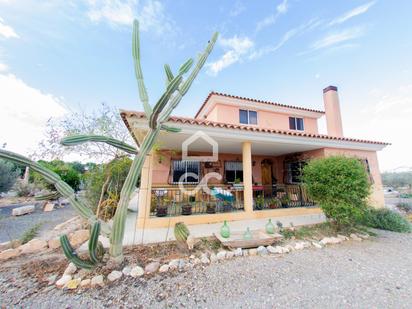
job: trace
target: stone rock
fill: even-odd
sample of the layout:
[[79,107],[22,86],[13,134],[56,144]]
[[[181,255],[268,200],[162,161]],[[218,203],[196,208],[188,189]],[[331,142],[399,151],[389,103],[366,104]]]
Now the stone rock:
[[284,253],[292,252],[294,250],[295,250],[293,246],[289,244],[290,245],[287,245],[281,248],[285,249],[284,250],[283,249]]
[[337,237],[326,237],[324,238],[319,242],[323,245],[332,244],[337,244],[343,241],[343,240]]
[[89,275],[90,271],[85,269],[80,269],[74,276],[75,279],[79,279],[78,278],[82,279],[88,275]]
[[72,281],[72,276],[70,275],[63,275],[60,279],[56,281],[56,286],[59,288],[63,288],[71,279]]
[[204,253],[202,254],[200,259],[202,264],[209,264],[210,262],[209,258],[208,258],[207,254]]
[[169,265],[169,269],[172,270],[176,270],[179,266],[179,259],[173,259],[175,260],[171,260],[168,265]]
[[210,262],[213,263],[217,261],[218,261],[218,259],[215,253],[212,253],[210,256]]
[[179,270],[183,270],[186,266],[187,263],[186,262],[184,259],[180,259],[179,262],[178,266]]
[[77,271],[77,267],[74,265],[76,264],[70,263],[69,264],[66,268],[64,272],[65,275],[72,275]]
[[49,212],[54,210],[54,203],[49,202],[45,204],[43,208],[44,213],[45,212]]
[[91,279],[85,279],[80,282],[80,287],[83,288],[89,288],[91,285]]
[[194,246],[198,241],[197,240],[193,235],[189,235],[187,238],[186,242],[189,250],[193,250]]
[[337,237],[338,238],[342,240],[343,241],[349,240],[350,239],[346,236],[338,234]]
[[169,271],[169,265],[167,264],[162,265],[159,269],[159,272],[162,273]]
[[319,242],[313,241],[312,244],[315,248],[320,249],[324,248],[323,247]]
[[143,268],[139,266],[136,266],[131,269],[130,276],[132,276],[134,278],[140,277],[144,275],[144,270]]
[[33,239],[31,240],[25,244],[20,246],[18,249],[22,254],[25,254],[38,252],[43,250],[47,248],[48,246],[47,242],[45,240],[37,239]]
[[15,249],[22,245],[22,241],[18,239],[14,239],[16,240],[12,240],[11,243],[11,248]]
[[268,250],[263,246],[259,246],[257,249],[257,251],[258,255],[262,255],[260,256],[266,255],[268,254]]
[[160,263],[158,262],[153,262],[149,263],[149,264],[145,266],[145,272],[146,274],[150,274],[154,273],[159,269],[160,265]]
[[356,233],[358,234],[356,235],[362,239],[368,239],[370,236],[367,234]]
[[7,242],[0,243],[0,252],[5,250],[7,249],[11,249],[12,247],[12,243],[11,241],[7,241]]
[[2,250],[4,251],[0,252],[0,260],[2,261],[19,256],[20,255],[20,251],[18,249],[14,249],[10,248],[11,249]]
[[242,249],[241,248],[237,248],[234,252],[234,256],[238,257],[241,256],[242,256]]
[[58,238],[55,238],[48,240],[48,247],[52,249],[56,249],[60,247],[61,246],[60,241],[60,239]]
[[257,254],[257,249],[253,248],[251,249],[249,249],[249,255],[252,256],[256,256]]
[[93,288],[98,286],[103,287],[104,285],[104,279],[103,275],[96,275],[98,276],[94,276],[91,280],[91,287]]
[[224,260],[226,257],[227,252],[225,251],[219,251],[216,256],[217,256],[217,259],[220,260]]
[[302,250],[306,248],[310,247],[310,243],[302,241],[303,242],[297,242],[294,247],[295,250]]
[[33,205],[28,205],[26,206],[18,207],[13,209],[12,212],[12,216],[18,216],[27,214],[31,213],[35,211],[35,206]]
[[194,266],[195,265],[201,264],[201,260],[200,259],[196,257],[197,258],[194,258],[192,262]]
[[228,251],[226,254],[226,259],[230,259],[234,257],[234,252],[232,251]]
[[112,282],[116,281],[122,277],[123,273],[120,271],[115,270],[111,272],[107,277],[107,279],[111,282]]
[[87,241],[89,238],[90,234],[89,230],[85,229],[81,229],[74,232],[69,236],[69,240],[72,246],[75,247],[80,245]]
[[269,253],[274,254],[281,254],[286,253],[289,251],[285,248],[280,246],[272,247],[274,246],[268,246],[267,249]]
[[79,285],[81,281],[81,279],[79,278],[75,279],[73,279],[67,282],[65,286],[65,288],[70,289],[76,289]]
[[57,279],[57,274],[54,274],[52,275],[47,278],[48,284],[48,285],[52,285],[55,284],[55,283]]
[[362,239],[357,235],[353,233],[351,235],[350,233],[350,238],[353,240],[358,241],[362,241]]
[[244,256],[248,256],[249,254],[249,250],[247,249],[243,249],[242,252],[243,257]]
[[128,276],[130,275],[132,268],[131,266],[125,266],[122,271],[123,275]]

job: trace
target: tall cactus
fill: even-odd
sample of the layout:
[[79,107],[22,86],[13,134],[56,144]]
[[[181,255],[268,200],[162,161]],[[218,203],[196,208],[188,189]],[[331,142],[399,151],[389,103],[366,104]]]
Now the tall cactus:
[[[116,261],[121,262],[123,258],[122,245],[125,229],[127,210],[131,195],[140,176],[145,159],[152,149],[155,143],[160,131],[179,132],[179,128],[171,127],[165,124],[168,120],[172,112],[180,102],[189,89],[200,70],[205,63],[218,37],[217,32],[212,36],[205,49],[199,56],[197,62],[185,81],[182,76],[189,72],[195,62],[190,58],[181,65],[178,72],[174,75],[169,65],[165,64],[165,71],[167,79],[166,89],[152,109],[145,85],[140,60],[139,23],[135,20],[133,25],[132,48],[132,53],[136,78],[139,91],[139,96],[143,106],[148,123],[148,131],[139,149],[112,138],[94,135],[80,135],[68,137],[62,140],[62,144],[68,146],[76,145],[86,142],[103,142],[120,149],[135,156],[132,164],[120,194],[120,199],[113,220],[113,225],[111,229],[106,223],[101,222],[102,233],[110,234],[110,255]],[[50,183],[54,185],[59,194],[67,198],[81,216],[89,220],[91,224],[99,222],[85,201],[76,196],[72,188],[60,179],[57,174],[20,155],[0,149],[0,158],[8,159],[16,163],[31,167],[34,171],[38,172]],[[67,239],[64,236],[61,242],[67,256],[85,267],[91,267],[95,261],[91,254],[91,261],[85,261],[79,260]]]

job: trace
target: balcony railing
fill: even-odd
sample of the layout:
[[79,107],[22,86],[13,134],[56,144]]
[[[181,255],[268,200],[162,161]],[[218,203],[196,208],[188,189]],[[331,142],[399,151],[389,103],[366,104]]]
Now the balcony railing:
[[[216,185],[209,188],[210,189],[215,188],[216,191],[212,191],[212,194],[203,190],[196,191],[192,191],[196,186],[185,186],[186,193],[176,186],[160,187],[152,187],[150,215],[160,217],[199,214],[209,214],[244,211],[243,192],[243,185]],[[269,186],[253,186],[253,209],[257,210],[298,207],[308,207],[315,205],[308,197],[304,186],[300,185],[285,185],[284,184]]]

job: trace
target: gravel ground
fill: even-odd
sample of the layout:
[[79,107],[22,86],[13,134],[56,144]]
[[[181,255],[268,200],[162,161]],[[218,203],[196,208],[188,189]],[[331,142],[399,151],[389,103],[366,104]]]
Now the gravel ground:
[[216,308],[409,308],[412,302],[412,234],[401,234],[379,231],[377,237],[361,242],[350,241],[323,249],[309,249],[295,252],[279,257],[272,256],[262,257],[241,257],[204,267],[200,266],[187,272],[170,274],[147,279],[136,279],[128,278],[111,286],[82,293],[71,293],[55,289],[53,286],[39,289],[35,282],[21,279],[17,271],[0,272],[0,304],[7,307],[54,308]]
[[4,206],[0,207],[0,242],[4,242],[13,239],[19,239],[23,234],[26,231],[38,223],[42,223],[39,233],[40,237],[45,232],[55,227],[56,225],[76,216],[76,213],[70,205],[60,208],[56,208],[50,212],[44,212],[41,207],[37,204],[35,212],[21,216],[16,217],[12,216],[11,217],[12,209],[24,205],[13,205],[9,206]]

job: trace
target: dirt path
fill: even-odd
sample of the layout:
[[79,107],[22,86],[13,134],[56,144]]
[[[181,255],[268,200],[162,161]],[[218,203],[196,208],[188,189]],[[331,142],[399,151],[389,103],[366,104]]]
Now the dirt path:
[[82,294],[65,292],[52,287],[38,288],[35,283],[21,279],[16,270],[0,274],[0,305],[37,308],[95,308],[229,308],[408,308],[412,302],[412,234],[401,234],[386,232],[379,232],[379,237],[360,242],[350,241],[320,250],[314,249],[299,251],[280,257],[242,257],[204,267],[200,267],[184,273],[176,273],[165,276],[157,275],[150,279],[126,279],[114,285],[98,290],[92,290]]

